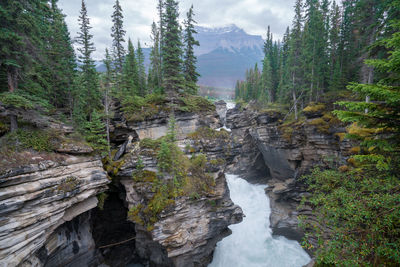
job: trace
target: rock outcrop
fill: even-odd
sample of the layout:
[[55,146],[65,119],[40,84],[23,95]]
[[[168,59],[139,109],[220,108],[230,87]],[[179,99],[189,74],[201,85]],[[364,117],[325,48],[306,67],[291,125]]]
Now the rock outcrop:
[[[208,159],[208,171],[212,174],[215,184],[209,194],[195,197],[185,196],[176,197],[173,204],[166,208],[159,214],[156,222],[150,228],[137,223],[135,226],[137,252],[141,258],[147,259],[151,266],[207,266],[211,260],[216,243],[229,234],[228,225],[240,222],[243,215],[242,210],[232,202],[229,196],[229,192],[223,172],[226,166],[233,157],[231,151],[232,142],[227,132],[219,132],[214,129],[222,126],[218,114],[215,111],[201,114],[183,113],[177,112],[175,116],[178,133],[178,145],[188,156],[195,155],[201,151]],[[130,136],[134,137],[131,145],[123,144],[125,153],[119,161],[118,170],[115,175],[116,179],[122,184],[126,192],[126,197],[125,201],[131,210],[140,205],[145,205],[145,201],[153,198],[155,194],[153,178],[148,181],[134,181],[133,174],[138,170],[140,165],[143,170],[155,176],[158,171],[157,164],[157,158],[153,150],[142,147],[138,141],[149,138],[154,140],[165,135],[168,128],[167,124],[168,116],[161,114],[152,119],[136,123],[126,123],[115,128],[117,139],[122,140]],[[170,177],[160,176],[155,179],[173,179]],[[125,136],[118,134],[123,132],[127,134]]]
[[335,121],[329,113],[317,112],[309,112],[310,116],[298,122],[282,124],[283,117],[278,111],[268,110],[260,112],[253,110],[250,104],[246,107],[238,107],[227,111],[227,125],[232,131],[233,139],[240,145],[239,154],[230,168],[232,172],[238,173],[250,180],[262,176],[269,186],[266,190],[270,198],[271,208],[271,225],[274,234],[282,235],[299,241],[304,234],[298,225],[298,215],[311,215],[311,209],[307,206],[301,210],[297,210],[303,195],[307,193],[302,182],[298,180],[300,176],[310,171],[313,166],[334,164],[341,165],[345,164],[351,145],[349,140],[343,139],[345,128]]
[[[65,223],[71,221],[78,216],[96,207],[98,202],[96,195],[106,190],[109,182],[100,160],[89,156],[75,156],[64,154],[59,162],[49,160],[5,171],[0,174],[0,266],[42,266],[46,264],[47,259],[51,258],[52,266],[66,266],[71,260],[72,255],[81,254],[94,249],[89,234],[83,234],[78,238],[73,238],[77,231],[69,231],[68,236],[57,234],[56,230],[63,225],[68,228]],[[89,231],[83,223],[80,233]],[[74,239],[68,249],[68,242],[63,241]],[[61,253],[54,259],[54,253]]]
[[[230,199],[224,175],[221,173],[216,179],[216,183],[215,193],[211,196],[195,200],[186,197],[178,198],[172,210],[166,210],[161,213],[159,221],[155,223],[154,228],[150,231],[139,225],[136,226],[137,237],[136,240],[136,245],[139,255],[143,258],[147,258],[153,264],[157,266],[195,266],[207,266],[211,259],[216,243],[229,234],[227,226],[240,222],[243,215],[241,210],[238,206],[234,205]],[[135,184],[132,178],[126,178],[121,180],[127,191],[127,201],[131,208],[139,204],[145,193],[150,194],[152,192],[145,188],[146,184]]]

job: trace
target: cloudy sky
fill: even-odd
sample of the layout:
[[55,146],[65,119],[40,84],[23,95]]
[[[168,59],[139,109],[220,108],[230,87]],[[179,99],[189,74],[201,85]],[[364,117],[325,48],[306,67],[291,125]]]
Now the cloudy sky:
[[[216,27],[231,24],[235,24],[250,34],[265,36],[267,25],[271,25],[271,29],[275,37],[280,38],[284,32],[287,26],[291,24],[293,13],[294,0],[180,0],[180,10],[181,20],[183,20],[188,10],[193,3],[197,21],[200,26]],[[157,0],[120,0],[124,16],[124,27],[127,32],[127,36],[136,42],[139,38],[145,47],[150,45],[150,27],[153,21],[157,21]],[[114,0],[86,0],[87,7],[94,37],[94,42],[97,50],[93,56],[98,60],[102,58],[106,47],[111,45],[110,29],[112,25],[111,16],[113,9]],[[74,38],[78,29],[78,18],[81,5],[81,0],[59,0],[59,6],[67,16],[66,19],[72,37]]]

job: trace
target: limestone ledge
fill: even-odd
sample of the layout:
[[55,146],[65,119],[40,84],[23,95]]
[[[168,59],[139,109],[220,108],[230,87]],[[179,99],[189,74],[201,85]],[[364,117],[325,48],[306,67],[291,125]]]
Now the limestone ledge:
[[34,164],[17,168],[4,172],[0,176],[0,266],[16,266],[20,265],[29,266],[41,266],[35,258],[35,253],[45,244],[48,251],[55,250],[49,244],[48,240],[55,230],[64,223],[87,211],[96,207],[97,203],[96,195],[106,190],[109,181],[100,160],[92,157],[67,156],[63,162],[44,161],[38,164]]

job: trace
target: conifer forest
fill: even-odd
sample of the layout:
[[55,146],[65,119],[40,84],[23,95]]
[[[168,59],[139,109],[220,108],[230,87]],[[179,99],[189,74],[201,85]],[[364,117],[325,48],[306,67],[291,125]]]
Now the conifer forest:
[[[137,9],[153,6],[151,23],[146,25],[148,40],[140,40],[141,32],[131,32],[148,13],[132,12],[132,6],[139,4],[124,0],[73,1],[59,0],[0,0],[0,266],[216,266],[220,267],[275,266],[400,266],[400,0],[346,0],[228,1],[150,0]],[[220,88],[202,81],[201,76],[219,72],[236,77],[232,68],[249,63],[249,67],[231,88]],[[71,32],[71,17],[60,6],[79,11],[74,23],[79,31]],[[234,26],[213,27],[216,12],[218,20],[239,24],[244,30]],[[285,7],[293,13],[292,21],[268,16],[282,15]],[[92,10],[107,10],[108,17],[97,17]],[[103,52],[98,49],[99,40],[110,40]],[[260,38],[244,31],[255,32],[260,28],[265,29]],[[284,20],[287,29],[279,33],[275,30]],[[259,12],[260,18],[256,24],[251,12]],[[99,25],[108,36],[97,36]],[[261,53],[259,60],[252,60],[257,51]],[[242,14],[235,16],[232,10],[241,10]]]

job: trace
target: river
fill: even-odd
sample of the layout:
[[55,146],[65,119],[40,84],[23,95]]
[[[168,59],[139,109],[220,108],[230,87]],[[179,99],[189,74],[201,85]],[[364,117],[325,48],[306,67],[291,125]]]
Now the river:
[[230,192],[230,196],[233,202],[241,207],[245,215],[243,222],[238,224],[229,226],[233,233],[218,243],[214,255],[213,260],[209,267],[289,267],[303,266],[310,261],[310,257],[302,248],[298,242],[287,239],[283,237],[273,237],[269,222],[270,209],[269,200],[264,190],[266,186],[264,185],[251,184],[245,180],[236,175],[227,174],[226,177]]

